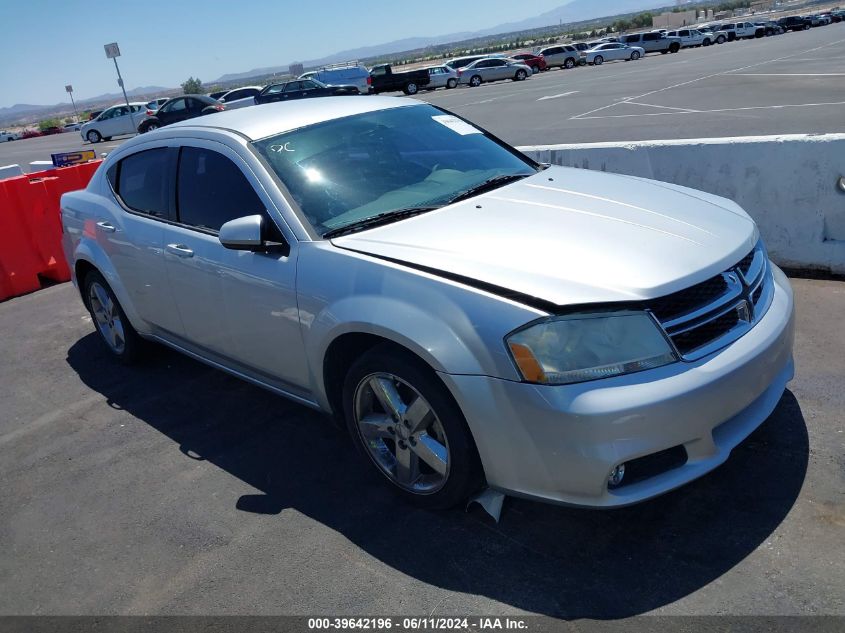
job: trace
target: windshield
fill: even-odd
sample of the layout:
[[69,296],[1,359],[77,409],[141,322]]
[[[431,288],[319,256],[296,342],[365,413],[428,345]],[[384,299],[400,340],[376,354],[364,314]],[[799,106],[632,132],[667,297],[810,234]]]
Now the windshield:
[[351,116],[310,126],[252,143],[285,185],[317,232],[322,235],[379,215],[409,208],[444,206],[450,200],[497,176],[528,176],[538,171],[535,164],[499,143],[473,126],[433,106],[413,105]]

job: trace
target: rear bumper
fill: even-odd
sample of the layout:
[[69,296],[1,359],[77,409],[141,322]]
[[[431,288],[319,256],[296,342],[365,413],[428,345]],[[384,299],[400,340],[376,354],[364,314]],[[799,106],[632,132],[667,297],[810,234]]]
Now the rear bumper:
[[[442,375],[465,414],[479,450],[489,486],[506,493],[561,504],[609,508],[633,504],[660,495],[702,476],[728,459],[730,452],[772,413],[793,373],[794,304],[791,288],[784,274],[773,265],[775,292],[769,311],[747,334],[723,350],[692,363],[678,363],[650,371],[595,382],[562,386],[539,386],[487,377]],[[611,490],[606,481],[614,466],[676,447],[683,447],[687,457],[686,463],[640,481]]]

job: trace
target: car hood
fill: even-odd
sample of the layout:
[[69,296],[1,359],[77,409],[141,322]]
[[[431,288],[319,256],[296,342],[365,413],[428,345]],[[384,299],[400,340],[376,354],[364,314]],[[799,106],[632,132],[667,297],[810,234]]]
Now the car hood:
[[707,279],[735,264],[751,250],[759,237],[755,224],[735,203],[706,193],[646,179],[571,168],[552,167],[523,180],[457,204],[388,225],[332,239],[335,246],[443,273],[487,289],[492,286],[558,305],[644,300],[668,294]]

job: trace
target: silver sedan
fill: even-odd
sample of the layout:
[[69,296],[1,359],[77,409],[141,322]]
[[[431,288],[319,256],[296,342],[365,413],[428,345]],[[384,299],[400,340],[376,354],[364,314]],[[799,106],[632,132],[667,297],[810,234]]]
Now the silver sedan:
[[425,88],[429,90],[433,90],[439,88],[452,89],[458,86],[458,74],[456,70],[446,65],[431,67],[427,69],[429,73],[430,82]]
[[629,61],[634,61],[638,60],[644,56],[645,50],[641,47],[631,46],[620,43],[603,43],[581,53],[581,59],[588,64],[600,65],[607,61],[616,61],[620,60]]
[[422,507],[455,506],[483,490],[592,507],[624,506],[667,492],[714,469],[772,412],[793,373],[793,299],[788,280],[767,256],[756,225],[734,202],[695,190],[600,172],[540,165],[459,116],[411,99],[336,97],[226,111],[178,123],[129,140],[107,156],[86,189],[62,196],[63,245],[80,295],[106,348],[118,362],[133,362],[152,340],[343,421],[363,459],[397,492]]
[[487,82],[510,79],[516,81],[522,81],[532,76],[533,72],[531,68],[520,61],[504,58],[485,58],[476,61],[463,68],[457,69],[460,84],[475,87]]

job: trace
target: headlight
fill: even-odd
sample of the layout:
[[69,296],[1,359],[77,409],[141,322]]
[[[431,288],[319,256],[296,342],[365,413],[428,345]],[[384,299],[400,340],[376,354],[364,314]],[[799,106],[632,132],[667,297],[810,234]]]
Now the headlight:
[[567,384],[605,378],[659,367],[679,360],[673,349],[651,317],[643,312],[619,312],[613,313],[591,314],[549,318],[512,333],[505,339],[524,381],[542,384]]

